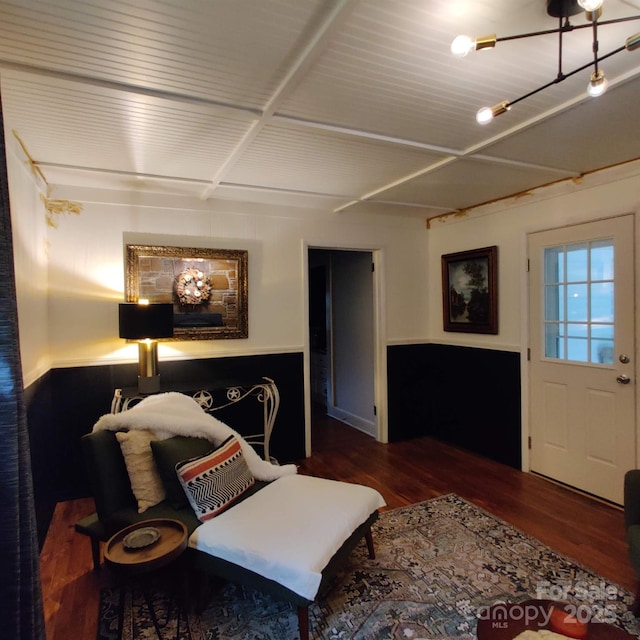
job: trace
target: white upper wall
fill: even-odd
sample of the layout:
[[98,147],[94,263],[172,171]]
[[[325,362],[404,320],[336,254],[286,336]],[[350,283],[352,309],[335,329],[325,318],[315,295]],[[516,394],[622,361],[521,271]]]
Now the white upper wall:
[[[7,151],[11,201],[23,375],[27,386],[50,368],[137,360],[135,345],[128,345],[117,337],[117,303],[124,299],[124,244],[140,243],[244,249],[249,251],[249,339],[164,343],[160,349],[161,358],[207,357],[302,350],[306,339],[306,247],[382,250],[384,266],[382,300],[387,345],[431,341],[516,351],[526,349],[526,237],[528,232],[640,211],[640,164],[628,165],[585,177],[580,183],[564,182],[521,197],[474,210],[471,214],[433,221],[428,231],[422,219],[326,212],[321,210],[223,201],[203,201],[172,196],[78,188],[54,196],[76,200],[83,206],[80,215],[56,215],[56,227],[48,226],[36,181],[15,143]],[[442,331],[441,255],[490,245],[498,245],[499,335],[446,333]]]
[[25,386],[33,382],[52,367],[48,344],[48,310],[47,227],[45,213],[29,163],[23,155],[14,138],[5,131],[8,176],[10,188],[10,201],[16,290],[22,367]]
[[[82,213],[56,216],[57,227],[46,228],[48,297],[47,313],[32,314],[36,303],[32,299],[23,315],[34,320],[21,324],[23,344],[34,344],[22,357],[26,385],[42,374],[39,362],[44,355],[52,367],[93,365],[137,360],[137,348],[118,338],[117,303],[124,301],[125,275],[125,243],[137,243],[249,250],[249,339],[161,343],[160,359],[221,356],[302,350],[306,339],[306,247],[382,250],[388,270],[385,275],[386,327],[389,341],[426,341],[427,293],[423,286],[426,280],[426,228],[423,220],[389,216],[361,217],[309,209],[298,209],[223,201],[203,201],[178,197],[77,188],[62,195],[82,204]],[[34,186],[19,184],[14,167],[10,188],[31,198],[17,198],[12,210],[13,219],[44,219],[44,209]],[[30,223],[14,228],[17,244],[23,243],[23,236],[33,241]],[[28,300],[31,284],[21,283],[21,299]],[[48,340],[30,340],[48,326]],[[40,304],[47,297],[41,293]]]
[[[527,349],[527,234],[535,231],[571,225],[593,220],[640,212],[640,162],[611,169],[587,176],[578,182],[567,181],[534,191],[526,195],[474,210],[471,215],[450,217],[432,221],[428,234],[429,276],[429,290],[439,293],[430,300],[429,317],[429,333],[431,341],[516,351]],[[498,283],[499,333],[495,335],[444,332],[443,327],[441,290],[441,255],[493,245],[498,246]]]

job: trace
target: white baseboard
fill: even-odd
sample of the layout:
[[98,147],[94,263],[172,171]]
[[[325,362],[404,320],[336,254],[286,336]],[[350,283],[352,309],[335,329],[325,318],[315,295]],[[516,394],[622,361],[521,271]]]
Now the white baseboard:
[[348,412],[337,407],[327,405],[327,415],[361,431],[375,438],[376,426],[374,422]]

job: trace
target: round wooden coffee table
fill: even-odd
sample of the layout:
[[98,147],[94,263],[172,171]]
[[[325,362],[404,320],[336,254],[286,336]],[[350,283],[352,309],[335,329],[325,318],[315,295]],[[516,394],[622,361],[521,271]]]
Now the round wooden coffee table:
[[[148,519],[120,530],[107,541],[104,551],[105,564],[118,570],[122,570],[132,574],[142,573],[165,566],[180,556],[187,547],[187,528],[181,521],[170,519]],[[125,545],[125,538],[136,532],[140,533],[144,529],[153,529],[159,533],[157,540],[139,548],[131,548]],[[143,537],[142,542],[146,542]]]
[[[551,628],[545,623],[548,619],[548,611],[553,606],[560,608],[567,604],[548,600],[530,600],[520,603],[498,604],[490,606],[478,617],[477,634],[478,640],[512,640],[520,633],[526,630],[536,631]],[[629,640],[636,637],[609,623],[587,622],[587,632],[584,640]]]

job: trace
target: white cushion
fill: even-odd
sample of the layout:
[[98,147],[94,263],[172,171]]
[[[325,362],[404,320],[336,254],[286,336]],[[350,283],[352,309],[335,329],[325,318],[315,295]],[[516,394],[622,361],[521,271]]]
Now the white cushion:
[[272,580],[309,600],[314,600],[322,578],[321,573],[331,558],[358,526],[386,503],[378,491],[365,486],[301,475],[281,477],[248,498],[198,527],[189,538],[189,546],[243,567]]

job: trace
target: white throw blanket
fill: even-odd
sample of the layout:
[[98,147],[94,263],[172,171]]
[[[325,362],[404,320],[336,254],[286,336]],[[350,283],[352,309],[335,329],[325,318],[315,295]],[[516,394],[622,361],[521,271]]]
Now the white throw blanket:
[[243,437],[230,427],[211,415],[206,413],[193,398],[176,392],[169,392],[146,397],[131,409],[120,413],[103,415],[93,427],[93,431],[106,430],[115,431],[119,430],[146,429],[151,430],[160,441],[177,435],[204,438],[210,440],[214,445],[218,446],[231,435],[235,435],[241,443],[243,454],[252,473],[257,480],[270,481],[283,476],[297,474],[297,467],[292,464],[278,466],[262,459],[253,448]]

